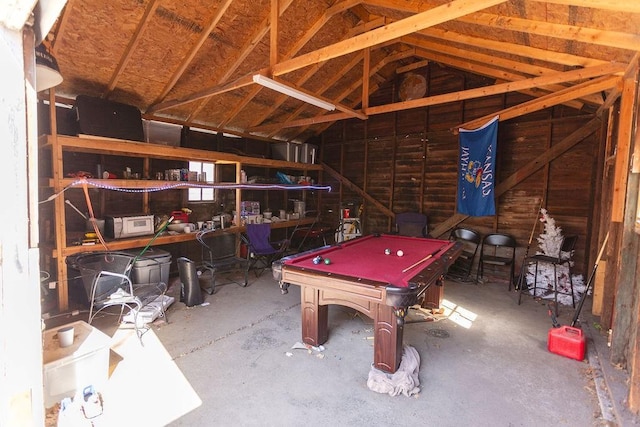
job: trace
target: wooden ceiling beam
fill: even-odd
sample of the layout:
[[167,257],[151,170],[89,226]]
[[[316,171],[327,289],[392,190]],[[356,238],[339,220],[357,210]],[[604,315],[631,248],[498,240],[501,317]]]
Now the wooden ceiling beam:
[[626,33],[589,28],[581,26],[561,24],[530,20],[521,18],[496,15],[482,12],[478,12],[468,16],[461,16],[457,20],[465,23],[507,30],[580,42],[585,43],[635,51],[640,47],[640,35],[636,34]]
[[[240,50],[240,55],[236,57],[234,61],[222,76],[218,80],[218,85],[228,81],[231,77],[244,62],[249,55],[253,52],[260,42],[266,35],[270,28],[271,17],[267,16],[263,20],[256,28],[253,34],[247,41]],[[224,119],[219,124],[222,128],[241,110],[243,106],[247,105],[260,90],[260,87],[251,91],[242,102],[238,103]],[[199,104],[191,113],[188,120],[195,120],[198,114],[204,109],[211,99],[211,96],[201,100]],[[279,3],[279,16],[291,5],[293,0],[287,0],[284,2]]]
[[331,59],[407,35],[414,32],[458,18],[464,15],[506,2],[506,0],[454,0],[446,4],[395,22],[382,27],[333,44],[277,64],[273,69],[273,76],[279,76],[300,69],[313,64]]
[[[496,81],[502,81],[513,82],[526,80],[531,77],[524,74],[515,73],[486,66],[482,63],[472,62],[464,59],[454,58],[425,49],[417,49],[418,55],[439,63],[471,73],[496,79]],[[565,88],[551,84],[545,90],[538,87],[528,87],[517,91],[536,98]],[[565,105],[579,110],[584,106],[584,102],[580,102],[573,100],[569,100]]]
[[[435,61],[440,61],[448,65],[463,69],[472,73],[485,75],[492,78],[514,81],[521,80],[533,77],[554,74],[560,71],[484,54],[474,51],[470,51],[425,40],[421,37],[407,36],[402,39],[405,43],[427,50],[417,50],[418,54]],[[602,105],[602,99],[598,96],[588,96],[583,101],[596,105]],[[471,60],[478,64],[482,64],[479,69],[466,68],[467,60]],[[545,88],[542,92],[556,91],[563,88],[552,85]],[[506,75],[499,69],[512,70],[517,72]],[[583,107],[576,102],[572,102],[572,107],[579,109]],[[541,95],[537,93],[536,97]]]
[[[256,127],[249,130],[251,132],[261,132],[278,130],[282,128],[299,127],[308,127],[308,126],[327,122],[318,119],[322,117],[337,117],[334,113],[333,115],[317,116],[309,119],[293,120],[291,117],[283,122]],[[370,69],[370,76],[376,73],[387,64],[394,62],[412,55],[415,53],[413,49],[409,49],[390,56],[385,57]],[[361,81],[357,81],[344,90],[337,96],[332,99],[342,101],[362,84]],[[348,66],[352,68],[357,64],[353,61]],[[345,73],[336,73],[337,78]],[[297,116],[300,111],[297,111],[293,116]],[[332,84],[328,83],[324,86],[328,87]],[[359,59],[362,60],[362,55],[359,55]],[[341,71],[346,71],[346,67]]]
[[558,64],[573,67],[579,66],[586,67],[604,64],[608,61],[600,60],[563,53],[506,42],[499,41],[464,35],[456,32],[434,28],[420,31],[419,34],[430,37],[443,40],[448,43],[459,43],[470,47],[476,49],[488,50],[510,55],[515,55],[523,58]]
[[178,99],[167,101],[154,105],[147,109],[146,113],[151,114],[164,110],[189,103],[205,98],[231,91],[254,84],[253,79],[253,75],[259,73],[267,73],[269,69],[265,68],[248,74],[228,83],[208,88]]
[[[368,108],[364,111],[368,115],[373,115],[409,109],[442,104],[512,92],[530,88],[552,84],[583,80],[595,77],[608,76],[620,71],[623,67],[610,64],[608,65],[564,72],[559,72],[555,74],[499,84],[491,86],[471,89],[412,100]],[[563,93],[577,87],[577,85],[570,88],[564,88],[561,92]],[[591,80],[586,83],[590,84]],[[557,91],[554,95],[558,95]]]
[[127,65],[131,59],[133,53],[141,40],[142,35],[148,26],[155,12],[159,5],[159,0],[153,0],[149,2],[141,19],[125,50],[124,54],[121,58],[114,71],[105,91],[103,93],[103,98],[107,98],[109,94],[113,91],[116,86],[118,81]]
[[[640,3],[635,1],[626,0],[529,0],[535,2],[546,3],[570,6],[574,6],[627,13],[640,13]],[[437,3],[430,1],[383,0],[364,0],[363,4],[387,8],[406,12],[417,13],[437,5]]]
[[554,0],[530,0],[536,2],[556,4],[562,5],[583,7],[603,10],[630,13],[640,13],[640,2],[629,0]]
[[[371,78],[375,77],[382,68],[389,64],[416,54],[414,49],[408,49],[391,55],[387,56],[377,63],[376,66],[370,69],[369,76]],[[361,86],[360,81],[354,81],[354,83],[342,91],[339,95],[333,98],[342,101]],[[317,123],[312,124],[306,124],[301,127],[295,137],[304,132],[306,129],[312,125],[316,125]],[[371,94],[375,92],[380,87],[379,83],[375,85],[370,85],[369,92]],[[354,108],[356,107],[359,101],[357,100],[352,102]],[[320,128],[325,129],[331,124],[326,124]]]
[[168,80],[163,89],[152,104],[156,104],[164,100],[167,95],[182,76],[196,55],[211,33],[216,27],[231,4],[234,0],[225,0],[218,8],[214,16],[205,30],[201,34],[198,40],[191,48],[185,57],[182,63],[174,72],[169,80]]
[[[325,81],[318,91],[319,93],[323,93],[334,84],[347,73],[349,72],[362,61],[365,53],[359,52],[352,58],[350,62],[346,64],[339,70],[335,73],[332,78]],[[283,121],[288,122],[292,121],[301,114],[306,109],[307,105],[302,105],[298,108]],[[270,136],[274,136],[278,129],[274,128],[274,132],[268,135]],[[321,64],[316,64],[312,69],[316,67]],[[343,101],[340,98],[339,101]],[[304,127],[306,128],[306,124]]]
[[[499,114],[499,121],[504,121],[557,105],[569,100],[580,97],[586,94],[602,92],[615,86],[621,81],[622,77],[618,76],[603,76],[565,89],[558,92],[529,101],[473,120],[460,125],[459,128],[470,129],[474,129],[482,125],[495,116]],[[453,129],[452,132],[457,133],[457,129]]]
[[[284,57],[286,59],[291,58],[303,48],[331,18],[338,14],[343,12],[359,2],[355,0],[345,0],[329,8],[325,12],[305,33],[294,45]],[[259,86],[252,91],[226,115],[219,126],[225,126],[236,117],[245,106],[258,95],[262,88]],[[269,115],[273,112],[289,98],[287,95],[279,95],[267,114]],[[301,86],[321,67],[317,67],[314,72],[305,74],[306,78],[298,80],[295,84]],[[287,0],[289,5],[293,0]],[[268,28],[268,21],[265,26]],[[257,38],[255,45],[259,40]]]
[[420,68],[426,67],[431,61],[427,60],[423,60],[423,61],[414,62],[414,63],[404,66],[396,68],[395,72],[396,74],[400,74],[404,73]]

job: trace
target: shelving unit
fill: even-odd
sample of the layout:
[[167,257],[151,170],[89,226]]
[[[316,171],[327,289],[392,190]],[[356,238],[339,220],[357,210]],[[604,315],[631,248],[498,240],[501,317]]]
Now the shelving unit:
[[[79,253],[99,249],[103,246],[79,246],[71,244],[68,238],[65,210],[64,192],[72,188],[82,189],[85,185],[89,188],[97,188],[106,191],[111,187],[140,191],[142,195],[142,211],[147,214],[151,213],[149,206],[149,190],[158,190],[177,191],[193,187],[200,187],[208,185],[235,191],[235,224],[240,224],[240,206],[243,188],[247,188],[241,181],[241,170],[246,167],[259,167],[263,168],[302,171],[304,175],[322,170],[321,165],[289,162],[285,161],[241,156],[235,154],[169,146],[164,145],[89,136],[44,135],[40,137],[41,158],[49,150],[51,158],[51,177],[41,179],[41,186],[50,188],[55,196],[53,200],[53,242],[43,242],[42,251],[54,258],[57,270],[58,309],[62,311],[67,310],[69,302],[66,257]],[[208,182],[170,181],[143,179],[85,179],[65,177],[64,163],[65,153],[84,153],[140,159],[142,163],[142,177],[153,177],[154,160],[191,161],[201,161],[235,166],[235,182],[218,183]],[[107,242],[110,251],[144,247],[148,244],[152,236],[116,240]],[[184,242],[195,240],[195,232],[185,234],[161,235],[152,242],[153,246]],[[313,223],[314,218],[304,218],[297,220],[272,223],[272,228],[284,228]],[[254,184],[249,187],[253,190],[274,190],[274,186],[269,184],[262,185]],[[243,226],[235,226],[230,229],[239,233],[245,230]],[[310,186],[290,186],[298,190],[317,188]],[[289,187],[283,185],[276,188],[286,191]]]
[[339,221],[338,229],[336,233],[336,242],[341,242],[362,236],[362,229],[360,217],[361,213],[361,205],[356,206],[356,204],[352,203],[347,205],[348,207],[341,206],[339,213],[340,216]]

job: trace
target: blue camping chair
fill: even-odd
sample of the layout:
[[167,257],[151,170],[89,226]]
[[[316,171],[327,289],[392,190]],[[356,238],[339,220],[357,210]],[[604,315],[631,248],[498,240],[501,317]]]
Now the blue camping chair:
[[271,226],[268,224],[248,224],[246,227],[246,236],[242,236],[248,248],[247,256],[248,262],[247,271],[254,269],[257,277],[259,277],[265,269],[270,269],[273,261],[282,257],[289,246],[289,240],[285,239],[278,241],[271,242]]

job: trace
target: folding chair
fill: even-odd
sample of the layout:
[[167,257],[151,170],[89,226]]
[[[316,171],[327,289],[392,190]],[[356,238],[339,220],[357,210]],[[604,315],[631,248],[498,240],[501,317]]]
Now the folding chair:
[[482,236],[475,230],[459,227],[457,227],[451,231],[449,238],[450,241],[457,241],[462,242],[464,246],[461,254],[448,271],[447,276],[453,279],[474,281],[473,279],[469,279],[476,255],[482,240]]
[[507,234],[493,233],[485,236],[483,239],[480,251],[480,255],[476,278],[477,281],[483,277],[485,264],[497,266],[502,266],[509,267],[509,291],[514,281],[515,259],[515,252],[517,245],[515,238]]
[[270,269],[273,261],[282,257],[289,246],[290,242],[287,238],[279,241],[271,242],[271,224],[247,224],[246,229],[246,234],[243,238],[248,248],[248,252],[247,256],[248,262],[247,270],[255,269],[256,277],[259,277],[265,269]]
[[[214,293],[217,285],[232,283],[236,283],[244,287],[248,285],[248,260],[238,256],[239,242],[235,233],[219,229],[217,230],[203,230],[197,233],[196,238],[200,244],[202,249],[202,258],[201,265],[197,268],[207,270],[211,276],[210,281],[210,286],[204,290],[210,295]],[[233,276],[239,272],[243,272],[243,281],[237,281]],[[218,280],[221,275],[227,281],[219,284]]]
[[395,214],[395,231],[398,235],[413,237],[427,237],[427,216],[424,214],[416,212],[406,212],[404,213]]

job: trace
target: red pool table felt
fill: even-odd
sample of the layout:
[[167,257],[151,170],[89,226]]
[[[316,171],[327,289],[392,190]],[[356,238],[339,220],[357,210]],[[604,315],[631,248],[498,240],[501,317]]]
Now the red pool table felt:
[[[334,274],[386,283],[398,287],[405,287],[409,286],[410,279],[423,268],[428,261],[418,262],[433,253],[431,260],[435,258],[435,254],[452,242],[444,240],[432,239],[422,239],[393,235],[369,235],[326,248],[317,250],[307,255],[285,261],[286,265],[294,266],[327,274]],[[314,264],[312,259],[318,256],[329,259],[331,264]],[[398,250],[404,251],[402,256],[397,255]],[[385,254],[385,249],[390,249],[390,255]],[[404,272],[402,271],[417,263],[418,264]]]

